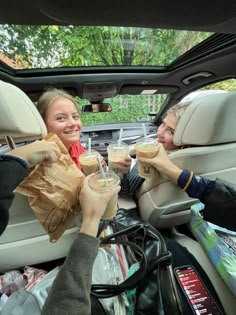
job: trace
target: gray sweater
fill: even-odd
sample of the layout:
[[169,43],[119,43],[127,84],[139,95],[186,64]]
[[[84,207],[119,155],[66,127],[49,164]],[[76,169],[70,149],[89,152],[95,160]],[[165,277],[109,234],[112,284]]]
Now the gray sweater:
[[87,315],[91,315],[91,310],[90,293],[92,277],[92,269],[94,261],[98,251],[99,241],[98,239],[83,233],[78,233],[78,235],[71,247],[68,255],[52,286],[42,311],[42,315],[72,315],[76,314]]

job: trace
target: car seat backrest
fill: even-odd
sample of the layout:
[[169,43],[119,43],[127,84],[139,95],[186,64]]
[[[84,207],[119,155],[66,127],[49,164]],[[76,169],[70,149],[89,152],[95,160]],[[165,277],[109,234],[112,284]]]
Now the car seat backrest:
[[[236,125],[235,121],[236,115],[236,92],[230,92],[215,95],[207,95],[192,101],[181,118],[176,129],[174,139],[174,143],[179,146],[186,146],[185,149],[175,151],[169,154],[171,160],[182,169],[186,169],[193,170],[195,174],[203,175],[213,179],[217,177],[236,183]],[[137,198],[141,216],[149,221],[154,225],[158,227],[169,227],[180,224],[186,223],[190,218],[190,206],[198,201],[190,198],[175,185],[159,174],[153,179],[145,181],[137,193]],[[187,147],[190,143],[191,147]]]
[[0,82],[0,108],[1,112],[0,117],[0,143],[5,143],[5,137],[9,136],[13,138],[15,142],[28,141],[37,139],[43,137],[47,132],[46,127],[43,120],[36,107],[26,94],[17,87],[11,84],[1,81]]

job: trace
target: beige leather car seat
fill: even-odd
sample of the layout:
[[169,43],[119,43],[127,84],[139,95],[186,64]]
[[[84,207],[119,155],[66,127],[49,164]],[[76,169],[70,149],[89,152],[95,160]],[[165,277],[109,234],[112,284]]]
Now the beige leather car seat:
[[[50,243],[48,236],[30,208],[27,197],[15,193],[15,198],[10,209],[10,218],[8,226],[0,238],[0,273],[8,270],[28,264],[34,264],[51,260],[66,256],[67,253],[78,229],[74,222],[71,226],[55,244]],[[18,88],[10,84],[0,81],[0,142],[5,143],[5,136],[11,136],[15,142],[32,140],[40,138],[46,134],[46,127],[40,115],[32,102],[25,93]]]
[[[200,97],[192,101],[180,120],[175,133],[174,139],[174,143],[179,146],[186,146],[191,144],[191,147],[175,151],[169,155],[172,161],[177,165],[183,169],[193,170],[195,174],[200,174],[212,179],[221,178],[236,183],[236,125],[235,121],[236,117],[236,92],[229,92],[220,94],[210,95]],[[150,221],[155,227],[170,227],[188,222],[190,217],[190,206],[198,200],[189,198],[182,190],[158,174],[155,178],[145,181],[137,193],[137,198],[141,216]]]
[[47,133],[46,127],[43,121],[36,108],[32,102],[25,93],[15,86],[6,82],[0,81],[0,108],[1,112],[0,119],[0,143],[5,143],[6,141],[5,137],[9,136],[13,137],[14,141],[17,142],[34,140],[43,136]]

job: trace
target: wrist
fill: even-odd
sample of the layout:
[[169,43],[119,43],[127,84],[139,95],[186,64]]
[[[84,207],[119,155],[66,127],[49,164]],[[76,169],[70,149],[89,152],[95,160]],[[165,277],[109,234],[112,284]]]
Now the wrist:
[[94,217],[83,217],[82,224],[80,230],[81,233],[87,234],[91,236],[96,237],[97,235],[98,230],[100,221],[100,218],[96,216],[92,216]]
[[169,180],[170,180],[176,184],[177,184],[178,180],[179,177],[182,171],[182,169],[181,169],[175,165],[171,163],[172,164],[167,165],[163,165],[165,166],[161,169],[161,173],[164,173],[162,174],[169,178]]

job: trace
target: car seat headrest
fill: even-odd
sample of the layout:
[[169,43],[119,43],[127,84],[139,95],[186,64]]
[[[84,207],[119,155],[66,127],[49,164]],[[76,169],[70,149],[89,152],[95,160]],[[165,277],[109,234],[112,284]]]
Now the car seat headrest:
[[181,118],[177,126],[174,137],[174,143],[179,146],[188,145],[208,145],[228,143],[236,141],[236,126],[235,122],[236,112],[236,92],[229,92],[225,93],[202,96],[192,101]]
[[11,84],[1,81],[0,82],[0,141],[1,143],[5,142],[5,136],[11,136],[14,140],[16,142],[31,140],[43,137],[47,132],[47,130],[44,122],[36,107],[26,94],[21,90],[17,87]]

